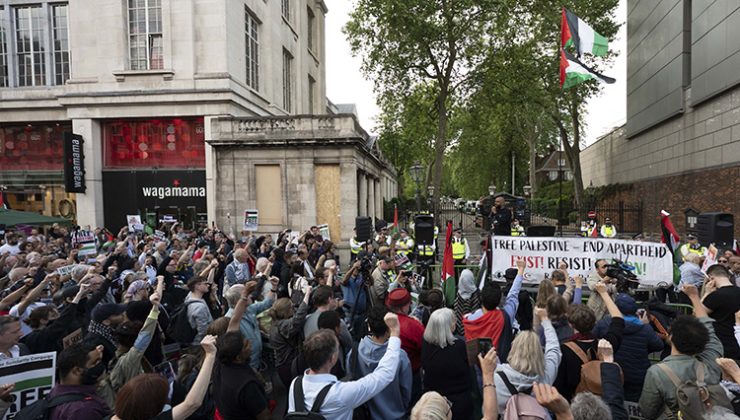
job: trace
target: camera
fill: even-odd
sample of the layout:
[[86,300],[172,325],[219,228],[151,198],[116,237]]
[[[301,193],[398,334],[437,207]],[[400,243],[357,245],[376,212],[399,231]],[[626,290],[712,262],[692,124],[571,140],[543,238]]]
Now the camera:
[[606,265],[606,274],[607,276],[616,280],[616,290],[620,293],[624,293],[631,289],[636,289],[639,285],[639,278],[632,272],[635,268],[619,260],[613,260],[612,264]]

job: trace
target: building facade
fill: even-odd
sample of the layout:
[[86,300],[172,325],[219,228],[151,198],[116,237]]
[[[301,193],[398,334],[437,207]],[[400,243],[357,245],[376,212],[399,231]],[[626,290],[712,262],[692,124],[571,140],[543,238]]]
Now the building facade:
[[[727,212],[736,214],[735,237],[740,236],[740,197],[737,193],[740,189],[740,70],[740,3],[691,0],[666,0],[660,2],[629,0],[627,27],[627,120],[625,126],[616,129],[582,151],[581,158],[584,184],[598,186],[614,184],[629,184],[629,188],[620,188],[610,200],[635,201],[640,200],[644,203],[646,227],[659,233],[659,224],[650,222],[663,209],[680,216],[688,207],[703,212]],[[684,217],[677,217],[672,220],[680,232],[686,229]]]
[[[0,184],[11,207],[57,215],[61,212],[83,225],[121,227],[125,222],[120,213],[139,213],[155,219],[169,212],[188,224],[205,221],[208,213],[206,198],[207,129],[210,119],[225,116],[265,116],[327,113],[324,38],[324,19],[327,9],[322,0],[85,0],[52,1],[0,0]],[[62,173],[62,137],[68,131],[84,136],[85,193],[65,194]]]
[[383,219],[383,201],[388,201],[397,195],[396,172],[380,151],[375,138],[369,136],[360,126],[353,114],[264,117],[221,117],[211,119],[207,129],[207,189],[209,220],[215,220],[223,230],[236,233],[243,229],[246,209],[258,210],[260,232],[279,232],[287,228],[296,231],[315,225],[327,225],[330,239],[339,246],[343,261],[348,261],[348,243],[358,215]]

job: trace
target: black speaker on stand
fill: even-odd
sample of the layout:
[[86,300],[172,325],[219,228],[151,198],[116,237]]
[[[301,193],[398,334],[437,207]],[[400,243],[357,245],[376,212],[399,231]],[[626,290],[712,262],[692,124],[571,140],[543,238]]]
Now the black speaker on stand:
[[713,212],[699,214],[697,219],[696,230],[698,239],[701,245],[706,246],[713,244],[719,249],[732,247],[733,243],[734,229],[734,220],[733,215],[729,213]]
[[414,218],[415,241],[417,245],[430,246],[434,244],[434,217],[430,215],[419,215]]
[[548,225],[534,225],[526,228],[526,237],[555,237],[556,226]]
[[373,236],[373,225],[371,217],[357,217],[355,226],[357,239],[358,242],[366,242],[371,240]]

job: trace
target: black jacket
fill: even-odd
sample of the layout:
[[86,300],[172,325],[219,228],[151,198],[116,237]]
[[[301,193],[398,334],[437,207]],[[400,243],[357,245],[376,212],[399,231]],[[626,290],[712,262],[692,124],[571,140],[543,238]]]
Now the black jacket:
[[78,305],[73,303],[65,303],[64,307],[58,318],[49,324],[44,328],[33,331],[21,339],[21,342],[25,344],[32,354],[48,352],[61,352],[63,349],[62,340],[65,336],[73,331],[78,324],[76,320],[78,312]]

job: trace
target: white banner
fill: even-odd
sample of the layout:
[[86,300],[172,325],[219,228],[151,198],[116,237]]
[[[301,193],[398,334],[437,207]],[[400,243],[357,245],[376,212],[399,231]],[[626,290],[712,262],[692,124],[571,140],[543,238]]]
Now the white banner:
[[2,384],[10,383],[15,384],[12,394],[12,402],[3,420],[11,420],[19,410],[45,397],[55,384],[56,352],[50,352],[15,358],[6,359],[0,362],[0,376]]
[[550,277],[552,271],[558,269],[560,262],[566,262],[570,276],[581,275],[586,277],[593,268],[596,260],[601,259],[611,260],[618,259],[636,268],[633,272],[639,279],[642,287],[672,284],[673,274],[673,265],[672,256],[664,244],[659,243],[597,238],[517,237],[493,236],[491,240],[493,255],[493,270],[494,278],[499,272],[503,277],[503,272],[508,268],[514,267],[518,258],[524,258],[527,264],[526,270],[529,280],[537,282]]

